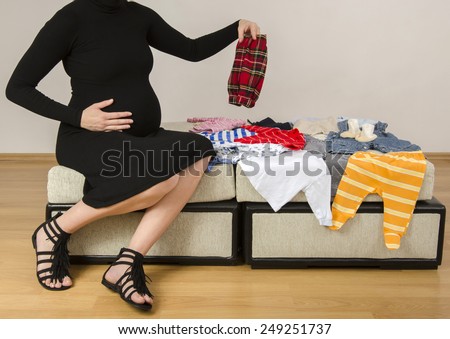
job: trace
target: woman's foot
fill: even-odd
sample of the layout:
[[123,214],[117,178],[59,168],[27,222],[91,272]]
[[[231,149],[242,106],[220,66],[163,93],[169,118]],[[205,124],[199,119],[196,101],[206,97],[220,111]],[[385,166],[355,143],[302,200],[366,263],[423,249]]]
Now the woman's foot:
[[67,248],[67,242],[70,235],[62,230],[57,223],[57,219],[62,213],[60,212],[39,226],[34,233],[32,239],[34,249],[35,247],[37,258],[37,277],[40,284],[45,288],[51,290],[65,290],[72,286],[72,281],[68,272],[69,264],[69,260]]
[[125,248],[122,248],[119,255],[116,260],[105,273],[102,280],[102,284],[120,294],[121,298],[132,305],[141,309],[147,310],[151,309],[153,302],[153,296],[146,286],[146,276],[143,269],[143,258],[142,254],[133,250]]

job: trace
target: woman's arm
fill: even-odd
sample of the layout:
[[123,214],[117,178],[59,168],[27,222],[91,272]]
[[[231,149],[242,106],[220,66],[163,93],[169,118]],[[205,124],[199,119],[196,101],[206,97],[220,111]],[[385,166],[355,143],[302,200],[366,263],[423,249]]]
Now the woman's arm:
[[147,35],[147,40],[149,45],[161,51],[189,61],[201,61],[217,53],[226,47],[238,38],[238,34],[239,20],[226,27],[213,33],[195,39],[191,39],[185,36],[166,23],[157,13],[150,9],[146,8],[148,12],[148,18],[150,25]]
[[60,9],[45,25],[40,31],[33,42],[20,61],[14,71],[8,83],[6,90],[6,97],[13,102],[25,108],[42,116],[70,124],[76,126],[80,126],[82,111],[57,102],[49,98],[36,89],[40,81],[64,58],[68,55],[75,39],[75,16]]

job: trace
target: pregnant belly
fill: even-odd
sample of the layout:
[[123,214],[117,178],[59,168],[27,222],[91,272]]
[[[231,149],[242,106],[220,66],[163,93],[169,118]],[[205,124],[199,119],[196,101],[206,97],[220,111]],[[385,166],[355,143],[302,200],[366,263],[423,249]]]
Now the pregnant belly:
[[69,105],[80,109],[84,109],[95,103],[110,99],[114,99],[113,104],[102,109],[105,112],[123,112],[128,111],[132,113],[131,117],[133,121],[130,129],[124,130],[125,133],[131,134],[137,136],[145,136],[159,129],[161,121],[161,111],[159,102],[152,88],[148,86],[138,88],[130,86],[118,88],[107,88],[103,87],[94,91],[75,91]]

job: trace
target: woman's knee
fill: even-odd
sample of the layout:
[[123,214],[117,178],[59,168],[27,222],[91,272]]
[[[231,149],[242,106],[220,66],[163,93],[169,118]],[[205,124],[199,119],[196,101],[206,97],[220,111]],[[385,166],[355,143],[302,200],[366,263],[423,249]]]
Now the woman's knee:
[[193,168],[195,169],[196,173],[196,175],[198,175],[202,176],[206,170],[210,161],[211,157],[212,156],[207,156],[199,160],[193,164]]
[[171,177],[163,182],[164,184],[164,188],[167,192],[167,193],[171,191],[178,185],[179,181],[179,174],[176,174]]
[[148,197],[151,198],[155,196],[155,194],[160,195],[164,195],[168,193],[174,189],[177,185],[179,181],[179,176],[180,175],[176,174],[171,177],[152,187],[146,191],[145,192]]
[[164,196],[171,191],[177,186],[179,179],[178,173],[175,175],[156,185],[148,189],[140,194],[140,205],[147,207],[155,203]]

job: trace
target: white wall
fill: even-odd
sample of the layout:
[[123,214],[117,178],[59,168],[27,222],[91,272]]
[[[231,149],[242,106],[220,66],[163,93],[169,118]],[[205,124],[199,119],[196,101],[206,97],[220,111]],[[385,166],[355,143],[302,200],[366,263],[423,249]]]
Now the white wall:
[[[201,63],[192,64],[155,51],[155,67],[150,79],[160,99],[163,111],[163,121],[184,120],[191,116],[224,116],[248,118],[258,120],[270,116],[281,122],[304,116],[346,115],[374,118],[388,122],[390,131],[402,138],[413,141],[429,152],[450,152],[450,0],[232,0],[222,1],[200,0],[136,0],[158,11],[168,22],[188,36],[195,37],[222,27],[241,17],[256,21],[268,36],[269,62],[262,94],[254,109],[239,108],[227,104],[226,84],[234,57],[234,44],[218,55]],[[2,50],[0,68],[0,107],[1,117],[0,152],[53,152],[58,123],[28,112],[5,99],[4,89],[13,69],[42,25],[61,7],[71,1],[51,0],[15,0],[0,2],[0,35]],[[70,97],[69,81],[60,64],[42,82],[39,87],[48,96],[66,103]]]

